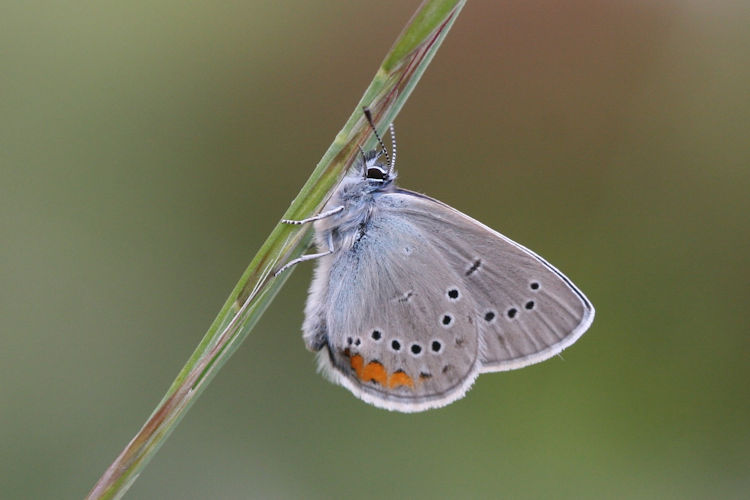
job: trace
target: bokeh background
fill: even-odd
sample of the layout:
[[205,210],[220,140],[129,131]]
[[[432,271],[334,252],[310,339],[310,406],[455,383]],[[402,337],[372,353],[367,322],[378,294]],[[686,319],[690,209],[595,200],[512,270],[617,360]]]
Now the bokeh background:
[[[205,392],[130,491],[129,498],[741,498],[750,489],[750,329],[748,325],[750,230],[750,3],[737,1],[470,1],[398,119],[400,184],[439,198],[534,249],[572,277],[598,308],[593,328],[561,358],[515,372],[481,376],[466,398],[446,408],[417,415],[394,414],[370,407],[319,377],[298,333],[312,266],[300,266],[259,324]],[[0,2],[0,497],[5,498],[81,498],[141,425],[202,336],[240,275],[357,103],[388,48],[418,5],[418,1],[342,2],[192,2],[153,0],[146,2]]]

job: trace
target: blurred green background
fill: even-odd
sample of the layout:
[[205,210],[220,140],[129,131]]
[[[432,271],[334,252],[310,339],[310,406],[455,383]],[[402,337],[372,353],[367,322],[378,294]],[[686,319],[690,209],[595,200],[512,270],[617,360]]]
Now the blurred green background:
[[[299,330],[312,266],[300,266],[257,326],[136,482],[128,498],[544,498],[741,498],[750,489],[750,348],[747,303],[750,293],[750,92],[750,3],[734,1],[470,1],[398,119],[400,184],[449,203],[540,253],[570,276],[597,306],[597,317],[590,331],[560,359],[515,372],[482,376],[466,398],[444,409],[408,416],[372,408],[316,375],[314,356],[304,349]],[[0,494],[4,498],[81,498],[142,424],[200,339],[244,269],[355,106],[386,52],[419,2],[184,2],[160,0],[147,2],[5,2],[0,3]]]

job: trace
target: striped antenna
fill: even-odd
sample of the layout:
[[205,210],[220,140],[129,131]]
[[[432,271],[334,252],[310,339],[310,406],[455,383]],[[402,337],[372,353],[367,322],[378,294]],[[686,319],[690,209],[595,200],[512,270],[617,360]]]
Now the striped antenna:
[[390,156],[375,126],[372,118],[371,113],[368,107],[364,107],[363,111],[379,143],[389,165],[391,165]]
[[397,154],[397,149],[395,132],[395,128],[392,122],[389,126],[390,133],[392,146],[392,156],[388,172],[389,176],[393,171],[395,167],[396,160]]

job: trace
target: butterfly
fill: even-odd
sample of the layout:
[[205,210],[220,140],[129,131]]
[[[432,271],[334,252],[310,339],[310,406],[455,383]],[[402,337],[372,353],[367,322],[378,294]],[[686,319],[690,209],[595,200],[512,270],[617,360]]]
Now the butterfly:
[[566,276],[535,253],[455,209],[427,196],[395,186],[396,143],[394,126],[389,125],[392,147],[390,155],[377,131],[368,108],[364,113],[381,147],[365,153],[360,147],[360,156],[354,169],[343,179],[319,214],[304,220],[282,220],[288,224],[314,224],[317,252],[295,259],[278,270],[276,274],[300,262],[314,259],[317,263],[305,310],[303,337],[307,348],[317,353],[321,372],[366,402],[392,411],[415,412],[443,406],[463,397],[480,373],[517,369],[550,358],[575,342],[592,324],[595,309],[586,297]]

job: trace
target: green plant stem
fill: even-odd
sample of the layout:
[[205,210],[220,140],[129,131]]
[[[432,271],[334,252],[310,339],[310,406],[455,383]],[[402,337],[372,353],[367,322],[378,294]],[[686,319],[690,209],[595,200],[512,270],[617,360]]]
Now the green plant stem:
[[[300,255],[310,245],[311,228],[278,224],[251,262],[205,335],[145,424],[100,478],[88,495],[88,499],[121,498],[173,430],[198,396],[251,330],[290,274],[285,272],[276,277],[272,273],[283,263]],[[303,219],[319,211],[356,158],[358,144],[369,150],[375,142],[362,112],[362,107],[367,105],[380,129],[393,121],[428,65],[464,5],[466,0],[426,0],[420,6],[397,39],[356,108],[284,215],[287,219]]]

